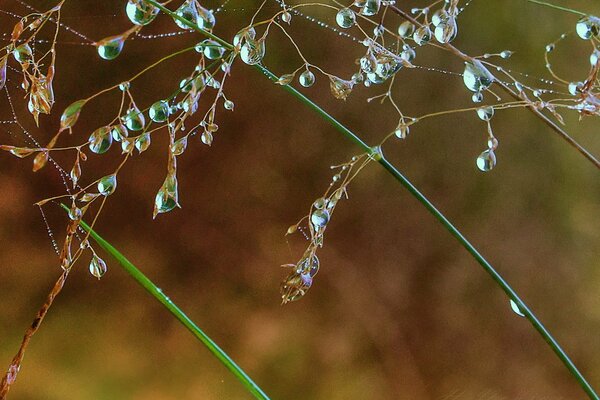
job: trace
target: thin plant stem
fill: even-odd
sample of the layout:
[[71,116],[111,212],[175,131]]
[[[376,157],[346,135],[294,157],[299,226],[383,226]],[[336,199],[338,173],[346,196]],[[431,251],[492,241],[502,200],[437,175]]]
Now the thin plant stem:
[[[118,264],[140,285],[157,300],[182,324],[199,340],[203,343],[214,356],[228,369],[232,372],[235,376],[256,399],[263,400],[269,400],[269,398],[265,393],[225,352],[201,329],[154,283],[140,270],[112,245],[97,233],[87,224],[83,221],[80,221],[80,225],[98,245],[111,255]],[[63,204],[62,207],[68,211],[68,207]]]
[[[373,147],[369,146],[357,135],[338,121],[317,104],[290,85],[282,85],[281,87],[315,112],[332,126],[373,158],[415,197],[459,242],[473,257],[505,293],[518,307],[525,317],[534,327],[562,362],[591,400],[600,400],[600,398],[557,341],[517,293],[501,275],[466,238],[394,165],[385,159],[379,146]],[[231,49],[233,46],[211,33],[199,28],[189,21],[177,15],[172,11],[153,0],[145,0],[180,22],[202,34],[219,41],[221,43],[225,42],[224,46]],[[279,78],[264,66],[258,64],[254,66],[272,81],[276,82]]]
[[526,0],[526,1],[540,5],[571,13],[576,14],[581,16],[585,16],[588,15],[584,13],[576,10],[561,6],[549,3],[545,1],[537,0]]

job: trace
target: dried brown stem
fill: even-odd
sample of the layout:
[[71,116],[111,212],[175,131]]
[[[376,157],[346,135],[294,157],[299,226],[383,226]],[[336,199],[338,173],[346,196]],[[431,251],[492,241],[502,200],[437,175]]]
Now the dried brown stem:
[[70,270],[64,270],[54,285],[51,291],[48,295],[45,302],[38,312],[30,327],[26,331],[21,344],[17,353],[14,357],[5,376],[4,376],[0,385],[0,400],[4,400],[11,386],[16,380],[24,355],[26,349],[33,335],[36,333],[48,311],[52,305],[56,296],[61,292]]

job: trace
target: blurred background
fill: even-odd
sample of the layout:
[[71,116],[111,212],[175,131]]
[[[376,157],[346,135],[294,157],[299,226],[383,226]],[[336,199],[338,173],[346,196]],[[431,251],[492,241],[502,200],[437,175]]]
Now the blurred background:
[[[153,200],[166,172],[166,134],[157,134],[150,149],[127,164],[96,228],[165,291],[203,329],[274,399],[495,399],[583,399],[586,395],[529,323],[512,312],[505,295],[454,238],[378,165],[368,166],[349,188],[350,199],[339,203],[320,252],[321,270],[307,296],[296,303],[280,306],[279,285],[286,272],[279,265],[298,261],[307,243],[299,236],[284,237],[287,228],[305,215],[311,203],[323,193],[333,176],[329,166],[345,162],[360,151],[303,105],[238,60],[224,92],[236,104],[234,113],[219,109],[217,120],[220,128],[210,149],[195,136],[177,165],[182,209],[152,219]],[[413,126],[407,140],[392,140],[384,148],[387,157],[437,205],[509,281],[553,333],[593,385],[600,389],[600,183],[598,170],[527,111],[498,111],[492,122],[499,143],[497,168],[486,174],[476,169],[475,158],[486,146],[485,124],[472,112],[431,119]],[[251,397],[232,375],[105,254],[109,271],[99,282],[87,272],[87,260],[78,263],[30,346],[9,399],[246,399]],[[20,160],[6,153],[0,155],[0,365],[3,371],[17,350],[23,335],[61,271],[35,201],[65,192],[60,177],[51,166],[32,174],[31,159]],[[40,129],[34,126],[18,91],[19,75],[11,71],[9,86],[21,121],[44,144],[57,131],[59,115],[68,104],[124,80],[161,57],[200,40],[195,34],[127,42],[122,55],[112,62],[103,61],[83,39],[63,30],[59,36],[54,114],[42,117]],[[566,32],[573,32],[578,17],[521,1],[475,1],[461,14],[456,46],[472,55],[509,49],[516,52],[509,61],[499,61],[513,70],[544,78],[544,46]],[[395,88],[399,105],[408,116],[473,105],[460,76],[419,69],[399,71]],[[385,89],[358,87],[346,103],[332,99],[325,79],[318,75],[315,87],[302,90],[373,145],[396,127],[397,117],[390,107],[364,101]],[[310,61],[333,73],[348,79],[365,47],[295,15],[290,31]],[[62,21],[95,41],[129,29],[123,1],[66,1]],[[137,103],[144,108],[171,93],[198,61],[190,52],[149,73],[131,87]],[[556,70],[570,81],[587,77],[591,46],[571,34],[552,55]],[[119,94],[103,96],[86,107],[72,137],[64,141],[77,145],[118,111]],[[216,33],[229,38],[249,21],[259,2],[232,0],[217,17]],[[274,29],[267,44],[265,63],[280,75],[302,65],[289,43]],[[596,155],[600,154],[598,120],[565,114],[569,132]],[[418,50],[415,64],[461,73],[462,62],[443,51],[428,47]],[[116,147],[101,157],[92,155],[84,167],[83,184],[113,171],[120,160]],[[26,9],[19,1],[0,1],[0,30],[7,34]],[[63,239],[65,213],[49,205],[44,209],[57,240]],[[175,31],[169,18],[160,15],[143,33],[152,34]],[[600,13],[596,0],[554,2],[591,13]],[[1,143],[17,143],[21,132],[12,125],[0,126]],[[334,15],[316,7],[305,11],[332,25]],[[0,121],[11,117],[6,98],[1,96]],[[33,7],[46,11],[54,1],[26,0]],[[424,2],[402,1],[397,5],[407,10]],[[263,16],[267,18],[278,10],[270,0]],[[400,21],[388,14],[385,22],[394,30]],[[58,159],[68,171],[73,159]],[[217,8],[219,3],[206,0],[205,7]]]

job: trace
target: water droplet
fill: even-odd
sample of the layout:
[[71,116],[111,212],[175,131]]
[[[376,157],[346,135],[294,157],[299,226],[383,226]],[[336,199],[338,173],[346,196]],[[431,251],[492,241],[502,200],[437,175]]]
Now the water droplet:
[[553,44],[549,44],[545,47],[545,51],[548,53],[552,52],[555,49],[555,45]]
[[82,108],[88,100],[79,100],[74,102],[66,108],[61,116],[60,120],[61,130],[70,128],[75,125],[79,117]]
[[477,92],[472,95],[472,101],[475,103],[479,103],[483,101],[483,94],[481,92]]
[[315,75],[309,70],[305,70],[299,77],[299,83],[304,87],[311,87],[315,82]]
[[568,90],[571,95],[575,96],[581,93],[582,93],[583,87],[584,86],[583,82],[570,82],[568,86]]
[[417,45],[421,46],[427,43],[431,40],[432,35],[431,31],[429,27],[425,25],[424,25],[415,30],[415,31],[413,35],[413,39]]
[[[190,0],[186,0],[175,12],[176,15],[188,21],[192,24],[198,26],[199,14],[194,2]],[[182,29],[192,29],[191,27],[177,19],[174,18],[175,23]]]
[[489,148],[481,153],[478,157],[476,161],[477,166],[481,171],[486,172],[490,171],[495,167],[496,163],[496,157],[494,151]]
[[143,129],[145,125],[145,118],[142,112],[134,105],[127,113],[124,118],[122,118],[127,128],[131,131],[138,131]]
[[319,210],[325,208],[325,206],[326,202],[324,198],[320,198],[314,201],[313,206],[314,208]]
[[102,154],[108,151],[112,143],[113,138],[110,127],[106,126],[97,129],[91,134],[88,140],[90,150],[97,154]]
[[346,29],[351,27],[355,24],[356,20],[356,17],[354,11],[348,8],[343,8],[338,11],[338,12],[336,16],[336,23],[341,27]]
[[450,18],[437,25],[434,31],[434,35],[436,39],[439,43],[445,44],[450,42],[454,40],[457,36],[458,30],[456,22],[454,18]]
[[326,225],[329,221],[330,216],[329,212],[325,209],[318,209],[314,211],[313,212],[311,216],[311,221],[315,228],[322,228],[326,226]]
[[171,152],[176,156],[180,155],[184,152],[187,147],[187,136],[185,136],[175,141],[171,147]]
[[593,51],[590,56],[590,63],[592,67],[596,67],[598,65],[600,57],[600,51],[596,49],[596,50]]
[[516,314],[521,317],[525,317],[525,315],[521,310],[517,304],[511,299],[510,300],[510,304],[512,311]]
[[124,45],[125,39],[123,35],[119,35],[117,36],[109,37],[102,40],[96,43],[97,51],[100,57],[106,60],[112,60],[119,56],[122,50]]
[[354,83],[351,81],[346,81],[334,76],[330,76],[330,89],[333,96],[337,99],[346,100],[353,88]]
[[29,44],[25,43],[17,47],[13,50],[13,56],[15,60],[22,64],[27,63],[32,60],[33,54],[32,50]]
[[146,151],[149,147],[151,143],[151,138],[150,134],[146,132],[135,139],[135,148],[137,149],[139,153]]
[[178,195],[177,180],[175,174],[169,174],[166,178],[163,184],[159,190],[155,198],[154,211],[154,218],[157,214],[168,212],[179,206],[178,201]]
[[95,254],[94,254],[89,265],[89,272],[95,277],[99,279],[106,273],[107,269],[106,263],[99,257]]
[[209,146],[211,146],[213,140],[213,136],[212,133],[207,130],[205,130],[201,135],[201,141],[205,144]]
[[126,13],[131,22],[136,25],[146,25],[153,21],[158,13],[158,9],[142,0],[128,0],[126,7]]
[[404,139],[408,136],[409,132],[409,126],[403,123],[402,123],[398,125],[394,132],[395,136],[399,138],[400,139]]
[[130,88],[130,82],[126,81],[119,84],[119,90],[122,90],[120,91],[125,92],[129,90]]
[[199,28],[208,31],[213,29],[216,23],[216,19],[212,10],[209,10],[199,5],[197,7],[198,18],[197,19],[197,24]]
[[360,13],[363,15],[368,16],[372,16],[378,13],[381,5],[381,0],[365,0],[364,5],[361,10]]
[[157,123],[161,123],[166,121],[169,115],[169,106],[168,102],[164,100],[161,100],[156,102],[150,107],[149,111],[149,115],[152,121]]
[[249,65],[255,65],[261,62],[265,55],[265,45],[264,40],[247,40],[242,46],[240,52],[240,56],[243,62]]
[[213,40],[208,39],[203,41],[196,46],[196,51],[200,48],[206,58],[213,60],[221,58],[225,52],[225,48],[223,47],[217,42]]
[[226,100],[223,105],[226,110],[228,110],[232,111],[234,108],[234,102],[230,100]]
[[505,50],[501,52],[500,55],[501,58],[506,59],[510,58],[512,56],[513,52],[508,50]]
[[107,196],[111,194],[115,191],[117,184],[117,179],[115,174],[111,174],[103,177],[98,181],[97,186],[98,192],[103,195]]
[[477,110],[477,114],[480,119],[484,121],[489,121],[494,115],[494,110],[493,106],[485,106],[487,107],[482,107],[478,109]]
[[289,12],[285,11],[281,14],[281,17],[282,21],[288,24],[290,24],[292,17],[292,16]]
[[585,40],[588,40],[598,36],[600,32],[600,19],[596,17],[590,16],[585,16],[578,21],[576,25],[576,31],[579,37]]
[[494,77],[489,71],[481,62],[477,60],[473,60],[472,62],[465,62],[465,69],[463,75],[463,80],[466,87],[470,90],[474,92],[480,92],[488,88],[494,81]]
[[432,14],[431,19],[432,24],[436,27],[443,23],[445,21],[449,18],[449,16],[446,10],[442,9],[438,9]]
[[405,21],[399,25],[398,29],[398,33],[400,37],[404,39],[408,38],[412,36],[415,30],[415,26],[412,22],[408,21]]

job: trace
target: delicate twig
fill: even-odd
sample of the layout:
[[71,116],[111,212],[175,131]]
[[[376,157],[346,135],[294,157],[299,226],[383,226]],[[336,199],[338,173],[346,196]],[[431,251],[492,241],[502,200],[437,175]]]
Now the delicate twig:
[[4,400],[11,386],[16,380],[24,355],[26,349],[33,335],[36,333],[48,311],[52,305],[56,297],[61,291],[69,273],[69,269],[63,271],[48,295],[45,302],[38,312],[30,327],[26,331],[21,344],[17,353],[12,360],[7,372],[0,383],[0,400]]

